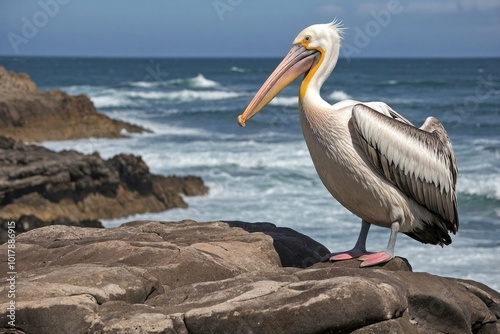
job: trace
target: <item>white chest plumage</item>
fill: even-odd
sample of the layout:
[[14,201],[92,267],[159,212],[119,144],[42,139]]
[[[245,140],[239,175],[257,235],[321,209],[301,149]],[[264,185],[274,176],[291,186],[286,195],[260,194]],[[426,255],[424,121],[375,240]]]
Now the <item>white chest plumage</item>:
[[396,205],[406,204],[405,198],[390,184],[374,174],[367,162],[359,152],[359,147],[356,137],[352,137],[349,128],[350,112],[349,108],[333,111],[331,114],[313,110],[300,110],[300,119],[304,137],[317,172],[324,185],[336,200],[354,214],[370,223],[385,227],[390,226],[396,215],[402,215],[401,210]]

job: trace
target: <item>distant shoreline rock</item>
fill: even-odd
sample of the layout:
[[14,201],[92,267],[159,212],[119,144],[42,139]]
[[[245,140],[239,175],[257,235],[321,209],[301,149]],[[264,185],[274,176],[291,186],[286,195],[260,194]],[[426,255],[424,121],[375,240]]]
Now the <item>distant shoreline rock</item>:
[[0,135],[27,142],[33,142],[90,138],[118,138],[123,137],[130,133],[136,133],[151,132],[143,127],[112,119],[98,112],[90,99],[85,95],[70,96],[66,93],[56,89],[49,91],[38,90],[36,85],[26,73],[19,74],[11,72],[0,66]]
[[108,160],[102,159],[97,153],[86,155],[72,150],[59,152],[55,152],[36,145],[28,145],[0,136],[0,221],[0,243],[6,241],[6,225],[9,220],[17,222],[18,233],[40,226],[59,224],[82,226],[103,227],[98,220],[105,219],[122,218],[130,215],[148,212],[159,212],[174,208],[183,208],[188,206],[181,195],[190,196],[206,195],[208,190],[201,178],[193,176],[161,176],[150,173],[148,167],[139,156],[120,154]]
[[[201,223],[187,220],[179,222],[135,221],[115,228],[97,229],[62,226],[49,226],[18,235],[15,240],[16,273],[13,278],[15,286],[15,333],[183,333],[187,334],[226,333],[274,333],[278,334],[347,333],[361,334],[374,333],[498,333],[500,329],[500,293],[477,282],[414,272],[404,259],[396,258],[385,264],[368,268],[359,268],[359,261],[354,260],[332,263],[321,263],[321,258],[329,253],[328,249],[310,238],[289,228],[281,228],[269,223],[250,223],[235,221],[220,221]],[[12,283],[1,280],[0,288],[0,332],[9,330],[8,290]],[[7,244],[0,245],[0,258],[7,259]]]

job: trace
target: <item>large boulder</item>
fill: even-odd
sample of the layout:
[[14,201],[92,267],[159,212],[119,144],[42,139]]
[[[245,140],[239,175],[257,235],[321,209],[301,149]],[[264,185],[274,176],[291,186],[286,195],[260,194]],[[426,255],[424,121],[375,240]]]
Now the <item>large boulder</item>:
[[98,113],[91,100],[85,95],[72,96],[57,89],[49,91],[38,90],[35,84],[28,75],[23,73],[19,74],[11,72],[0,66],[0,134],[17,140],[33,142],[38,141],[76,139],[93,137],[98,138],[115,138],[122,137],[128,133],[141,133],[150,131],[139,126],[112,119],[102,114]]
[[[323,246],[303,234],[267,223],[221,222],[198,223],[193,221],[171,222],[130,222],[117,228],[95,229],[66,226],[49,226],[18,235],[15,241],[14,289],[16,298],[7,297],[13,281],[0,284],[0,312],[4,331],[10,330],[9,302],[15,300],[15,324],[17,333],[355,333],[498,333],[500,328],[500,294],[478,282],[441,277],[424,273],[414,273],[404,259],[397,258],[384,265],[360,269],[357,260],[333,263],[319,262],[329,251]],[[8,243],[0,246],[0,259],[7,259]]]

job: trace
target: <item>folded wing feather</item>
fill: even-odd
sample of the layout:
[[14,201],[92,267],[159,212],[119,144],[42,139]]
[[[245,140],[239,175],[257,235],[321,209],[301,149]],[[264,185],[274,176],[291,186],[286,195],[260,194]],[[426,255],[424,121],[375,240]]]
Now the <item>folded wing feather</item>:
[[450,231],[454,232],[458,231],[458,221],[456,195],[456,186],[457,170],[454,153],[445,130],[441,123],[433,117],[429,117],[420,129],[413,126],[406,119],[400,120],[396,112],[389,117],[363,104],[353,106],[352,115],[354,128],[359,138],[362,148],[372,165],[378,170],[381,175],[391,182],[402,192],[433,213],[441,217]]

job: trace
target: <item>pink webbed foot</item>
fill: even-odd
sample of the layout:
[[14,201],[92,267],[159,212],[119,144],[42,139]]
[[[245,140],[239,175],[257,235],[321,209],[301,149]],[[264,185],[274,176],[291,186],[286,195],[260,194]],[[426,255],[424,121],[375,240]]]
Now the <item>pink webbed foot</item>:
[[363,250],[354,248],[354,249],[350,250],[346,252],[332,253],[325,256],[325,262],[327,258],[330,262],[336,261],[340,261],[354,259],[363,256],[371,254],[370,252],[364,251]]
[[364,261],[360,264],[360,267],[366,267],[375,265],[385,263],[389,261],[394,258],[394,255],[391,253],[385,251],[383,252],[378,252],[365,255],[358,257],[358,260]]

